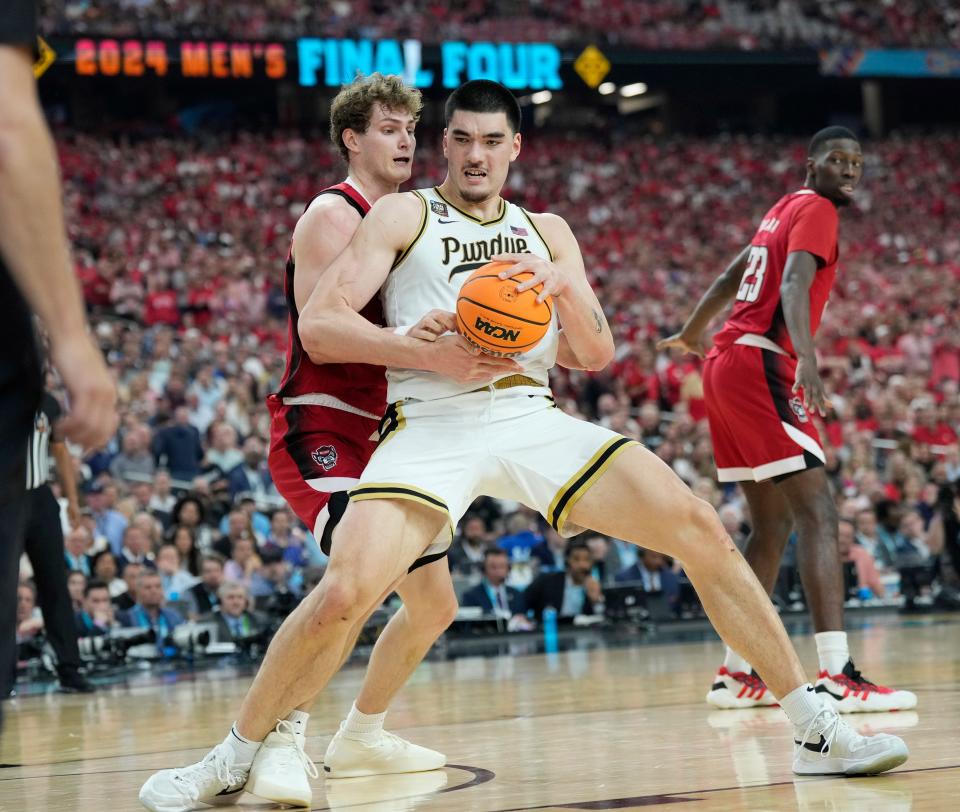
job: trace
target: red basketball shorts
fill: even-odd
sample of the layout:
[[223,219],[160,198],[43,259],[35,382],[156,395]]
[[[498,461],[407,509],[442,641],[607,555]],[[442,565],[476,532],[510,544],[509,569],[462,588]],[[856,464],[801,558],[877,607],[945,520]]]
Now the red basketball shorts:
[[[796,472],[823,465],[825,458],[818,433],[799,396],[791,392],[795,379],[796,361],[789,356],[755,346],[737,343],[711,354],[704,365],[703,380],[705,400],[719,482],[776,480]],[[748,336],[746,340],[765,340]]]
[[356,485],[376,446],[378,420],[332,407],[315,405],[286,405],[274,394],[267,399],[271,417],[271,440],[268,461],[271,474],[278,491],[305,525],[312,530],[325,554],[329,554],[330,534],[347,505],[346,491]]

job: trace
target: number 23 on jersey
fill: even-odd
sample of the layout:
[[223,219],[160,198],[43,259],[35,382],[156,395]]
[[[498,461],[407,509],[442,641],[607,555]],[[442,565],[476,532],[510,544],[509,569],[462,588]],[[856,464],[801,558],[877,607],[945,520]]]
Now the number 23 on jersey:
[[752,246],[749,254],[747,263],[736,298],[738,301],[753,302],[757,301],[763,281],[767,266],[768,249],[763,246]]

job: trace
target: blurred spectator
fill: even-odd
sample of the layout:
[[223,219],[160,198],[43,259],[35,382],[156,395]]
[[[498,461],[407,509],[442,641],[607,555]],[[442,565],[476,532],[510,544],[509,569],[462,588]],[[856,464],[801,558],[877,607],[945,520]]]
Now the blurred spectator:
[[737,503],[730,502],[722,505],[718,511],[719,517],[726,531],[730,536],[735,545],[742,552],[745,550],[748,531],[744,524],[743,511]]
[[480,573],[483,568],[485,557],[485,552],[490,542],[488,529],[483,518],[476,515],[467,515],[462,522],[458,536],[451,545],[448,552],[448,562],[451,569],[454,573],[464,576],[474,576]]
[[856,543],[870,554],[871,559],[879,565],[881,569],[888,569],[893,567],[893,558],[892,551],[888,552],[880,538],[876,511],[872,507],[859,511],[856,515],[855,523],[856,533]]
[[172,478],[190,481],[199,474],[204,453],[198,429],[190,423],[190,412],[184,405],[176,409],[173,423],[159,430],[154,438],[152,450],[157,462],[169,470]]
[[233,540],[231,557],[226,563],[224,570],[224,576],[228,580],[241,582],[248,585],[252,576],[261,566],[261,561],[257,553],[256,545],[254,540],[248,531],[244,530],[243,534]]
[[219,603],[218,592],[224,580],[224,558],[216,553],[211,553],[204,556],[201,561],[201,569],[200,582],[191,587],[187,592],[185,597],[191,605],[191,615],[195,617],[206,614],[216,609]]
[[605,536],[597,534],[588,534],[585,540],[591,552],[594,564],[592,574],[602,585],[613,581],[615,574],[621,570],[620,558],[617,547]]
[[231,469],[228,474],[231,497],[235,499],[241,494],[249,493],[259,500],[276,494],[267,464],[264,443],[259,437],[252,436],[247,438],[243,445],[243,462]]
[[68,592],[72,605],[72,612],[77,612],[82,608],[84,592],[87,582],[87,577],[82,571],[76,570],[68,572],[67,581],[67,586]]
[[123,436],[121,452],[114,457],[109,468],[111,475],[118,480],[132,480],[141,481],[145,478],[152,477],[155,472],[156,466],[154,459],[149,450],[149,429],[143,426],[137,425],[127,429]]
[[188,527],[193,533],[197,547],[204,553],[211,551],[213,540],[213,534],[211,526],[206,522],[206,512],[203,502],[194,495],[188,494],[177,501],[172,513],[172,521],[175,525]]
[[295,568],[301,568],[307,565],[309,557],[306,548],[306,537],[305,533],[293,525],[290,511],[286,508],[277,508],[270,519],[270,532],[267,537],[265,548],[275,547],[281,550],[283,559]]
[[525,608],[523,594],[506,583],[510,568],[509,557],[505,550],[494,547],[485,549],[481,582],[463,594],[460,602],[463,607],[480,607],[486,614],[496,614],[506,618],[522,614]]
[[181,557],[178,548],[172,544],[162,545],[156,555],[156,569],[161,578],[161,582],[164,596],[167,601],[177,601],[182,599],[190,588],[198,582],[197,578],[181,568]]
[[93,567],[91,559],[88,554],[92,544],[92,540],[88,530],[82,526],[78,526],[67,533],[64,542],[66,564],[69,571],[77,570],[89,578],[93,573]]
[[525,610],[533,615],[540,622],[544,610],[548,606],[557,609],[558,617],[569,618],[579,615],[590,615],[602,611],[603,596],[600,584],[591,574],[594,563],[590,548],[582,541],[570,541],[567,547],[565,560],[566,568],[563,572],[542,573],[533,580],[523,593]]
[[82,606],[75,616],[78,636],[83,637],[101,636],[107,634],[116,624],[115,614],[108,586],[102,581],[94,579],[87,583],[84,590]]
[[162,649],[163,645],[174,629],[185,621],[177,611],[165,607],[165,599],[160,575],[153,571],[144,570],[138,575],[135,589],[136,603],[132,608],[120,614],[120,621],[123,626],[153,629],[156,635],[158,649]]
[[237,431],[229,422],[222,422],[215,425],[212,429],[212,438],[211,447],[208,451],[206,457],[206,464],[215,466],[226,475],[244,462],[244,454],[237,446]]
[[160,519],[165,525],[169,523],[174,507],[177,503],[176,498],[171,491],[171,484],[169,472],[161,470],[155,474],[150,502],[148,506],[150,511]]
[[280,595],[288,595],[295,598],[298,590],[291,584],[291,565],[284,557],[282,549],[276,547],[267,547],[260,552],[260,566],[252,571],[249,577],[249,593],[254,599],[270,598]]
[[105,538],[113,551],[119,554],[123,546],[123,535],[129,521],[108,503],[109,497],[105,487],[100,483],[94,483],[87,492],[86,501],[95,522],[97,534]]
[[679,607],[680,591],[679,579],[668,564],[665,556],[655,550],[643,549],[638,561],[632,566],[617,573],[614,580],[619,584],[632,583],[642,585],[643,591],[652,593],[661,592],[668,605],[675,610]]
[[853,565],[856,577],[858,594],[865,597],[872,596],[882,599],[885,595],[885,588],[882,582],[873,557],[866,547],[858,543],[858,535],[855,529],[854,523],[847,519],[840,518],[838,529],[838,543],[842,560]]
[[121,549],[118,559],[122,577],[125,573],[126,567],[131,563],[140,563],[150,570],[155,569],[153,546],[150,539],[140,526],[129,525],[124,532]]
[[565,567],[565,558],[567,542],[551,525],[544,530],[544,540],[535,545],[531,550],[531,558],[537,560],[540,566],[540,572],[564,571]]
[[31,640],[43,632],[44,625],[42,615],[37,607],[37,601],[36,590],[32,583],[22,581],[18,586],[17,596],[16,635],[18,644],[26,640]]
[[537,531],[537,517],[532,513],[521,509],[508,518],[507,523],[506,534],[497,539],[496,544],[507,552],[513,560],[529,558],[532,548],[543,541],[543,536]]
[[195,535],[193,529],[184,525],[179,525],[174,527],[169,535],[170,542],[177,550],[181,559],[181,568],[193,576],[199,576],[201,555],[195,541]]
[[119,568],[116,556],[109,550],[102,550],[92,558],[92,578],[106,584],[112,599],[127,591],[128,587],[125,581],[119,577]]
[[227,580],[223,582],[218,591],[219,604],[217,610],[201,620],[212,620],[218,623],[220,628],[219,639],[238,641],[250,638],[259,634],[265,629],[265,621],[258,615],[249,610],[249,598],[246,586],[239,582]]
[[141,563],[136,561],[130,561],[122,571],[122,578],[126,587],[124,591],[114,596],[112,601],[117,609],[122,612],[133,608],[136,603],[137,597],[136,588],[140,575],[146,572],[154,572]]

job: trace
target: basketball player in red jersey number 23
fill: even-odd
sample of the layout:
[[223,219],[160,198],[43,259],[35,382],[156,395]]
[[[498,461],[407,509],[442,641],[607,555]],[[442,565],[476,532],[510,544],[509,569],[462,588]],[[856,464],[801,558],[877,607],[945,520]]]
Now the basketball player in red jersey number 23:
[[[706,407],[720,482],[739,482],[749,505],[753,529],[744,556],[769,594],[775,585],[783,552],[792,529],[797,531],[800,575],[812,616],[819,658],[816,692],[839,712],[904,710],[916,706],[916,695],[866,681],[851,661],[843,625],[843,573],[837,540],[838,520],[824,468],[825,456],[810,412],[825,413],[828,404],[818,370],[813,338],[820,323],[837,272],[839,208],[850,204],[863,171],[861,148],[853,132],[837,126],[818,131],[809,145],[804,188],[782,197],[764,217],[752,241],[705,293],[680,333],[660,342],[660,347],[677,347],[704,356],[703,334],[713,318],[734,298],[733,310],[706,358],[703,377]],[[747,661],[730,648],[706,699],[720,708],[743,708],[777,703]]]

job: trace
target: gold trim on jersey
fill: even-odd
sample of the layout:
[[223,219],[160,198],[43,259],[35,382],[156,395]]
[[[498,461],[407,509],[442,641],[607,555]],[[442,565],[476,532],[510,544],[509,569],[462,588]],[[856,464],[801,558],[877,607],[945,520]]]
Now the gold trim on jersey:
[[388,405],[380,422],[378,428],[378,433],[379,437],[376,450],[378,450],[391,438],[406,426],[406,422],[402,410],[402,405],[399,401]]
[[570,512],[579,500],[599,478],[616,458],[629,447],[639,445],[637,442],[624,437],[615,437],[604,444],[590,459],[587,463],[578,470],[556,494],[547,511],[547,519],[557,532],[561,534]]
[[502,197],[500,200],[500,211],[497,217],[493,219],[484,221],[464,211],[445,198],[437,186],[432,189],[440,199],[463,216],[476,223],[483,226],[488,226],[496,224],[500,222],[505,218],[508,208],[506,202]]
[[398,254],[391,267],[391,272],[397,268],[409,255],[413,248],[423,235],[426,229],[428,214],[428,207],[426,199],[418,190],[411,190],[420,200],[422,208],[420,223],[417,231],[414,237],[403,250]]
[[530,215],[526,210],[518,206],[519,209],[527,220],[543,244],[547,251],[551,262],[555,262],[556,260],[555,254]]
[[434,494],[418,487],[402,483],[364,483],[348,491],[348,495],[351,501],[363,501],[379,499],[395,499],[415,502],[445,514],[451,539],[454,535],[455,529],[449,509],[444,501]]

